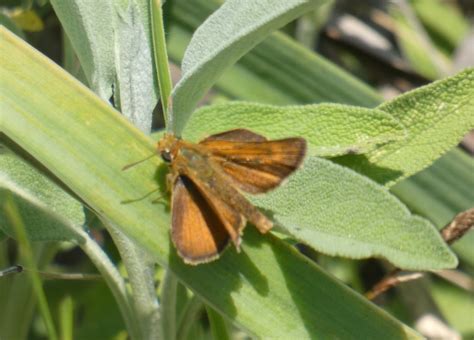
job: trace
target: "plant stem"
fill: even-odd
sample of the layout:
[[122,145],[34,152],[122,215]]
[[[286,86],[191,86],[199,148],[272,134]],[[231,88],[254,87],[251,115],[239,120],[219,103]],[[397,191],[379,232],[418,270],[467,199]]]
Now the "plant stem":
[[160,0],[150,0],[151,23],[152,27],[152,34],[154,59],[156,68],[160,94],[160,98],[166,127],[169,127],[172,115],[172,103],[171,94],[172,84],[168,60],[168,56],[163,22],[163,15]]

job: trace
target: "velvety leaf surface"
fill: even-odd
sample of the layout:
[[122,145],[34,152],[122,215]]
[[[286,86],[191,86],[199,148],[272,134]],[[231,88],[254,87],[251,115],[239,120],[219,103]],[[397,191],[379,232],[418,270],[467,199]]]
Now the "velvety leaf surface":
[[420,171],[431,164],[443,154],[458,144],[464,134],[474,127],[474,68],[470,68],[454,76],[433,83],[402,95],[384,103],[377,108],[390,114],[407,128],[408,137],[375,150],[363,157],[355,156],[346,156],[338,161],[342,164],[348,166],[387,186],[391,186],[399,181]]
[[[429,218],[438,229],[442,228],[451,221],[458,213],[469,209],[474,206],[474,166],[474,159],[465,152],[458,148],[454,148],[445,155],[442,159],[438,159],[429,169],[421,173],[412,176],[409,181],[402,181],[389,190],[395,194],[415,213]],[[474,231],[470,231],[451,246],[456,252],[459,257],[464,263],[469,263],[474,269]]]
[[273,218],[297,239],[326,254],[352,258],[383,257],[398,267],[416,270],[438,269],[457,266],[457,259],[444,242],[436,229],[428,220],[412,215],[404,205],[384,188],[357,173],[326,160],[310,156],[303,165],[301,170],[294,174],[285,185],[270,193],[251,199],[259,206],[272,212]]
[[78,56],[91,88],[95,92],[104,100],[108,100],[112,95],[112,85],[115,81],[114,58],[114,36],[111,21],[114,9],[111,0],[107,0],[98,2],[76,1],[64,1],[52,0],[51,3]]
[[118,1],[115,7],[116,11],[115,20],[115,68],[117,75],[115,94],[120,111],[141,130],[147,133],[151,130],[152,120],[152,113],[158,99],[158,87],[154,76],[156,73],[153,61],[149,12],[149,0],[133,0],[126,2],[126,6],[120,6]]
[[147,132],[151,129],[152,112],[157,100],[157,87],[154,81],[154,69],[151,48],[151,35],[148,14],[148,0],[133,0],[125,2],[106,0],[97,2],[85,1],[62,1],[52,0],[52,4],[57,15],[75,50],[92,90],[105,101],[109,101],[112,96],[124,115],[142,130]]

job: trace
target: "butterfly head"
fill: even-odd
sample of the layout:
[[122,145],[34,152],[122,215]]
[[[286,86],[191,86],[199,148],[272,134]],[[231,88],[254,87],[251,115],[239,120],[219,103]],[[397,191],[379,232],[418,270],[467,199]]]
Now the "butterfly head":
[[160,155],[163,160],[167,163],[171,163],[175,158],[178,152],[179,148],[179,141],[174,135],[170,134],[165,134],[162,139],[158,142],[157,148]]

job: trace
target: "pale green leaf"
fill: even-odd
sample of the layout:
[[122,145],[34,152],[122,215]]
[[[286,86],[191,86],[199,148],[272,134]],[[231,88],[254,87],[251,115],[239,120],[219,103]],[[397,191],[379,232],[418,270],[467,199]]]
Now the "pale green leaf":
[[115,28],[114,32],[115,42],[114,50],[115,56],[115,71],[117,75],[115,91],[116,99],[116,107],[120,108],[121,113],[131,121],[141,130],[148,133],[151,129],[152,121],[152,113],[157,101],[157,91],[158,87],[155,81],[155,69],[153,60],[150,23],[149,16],[149,0],[134,0],[126,2],[126,6],[121,8],[118,1],[114,7]]
[[[419,338],[418,334],[328,275],[287,244],[270,234],[262,236],[252,228],[246,229],[241,253],[237,254],[233,248],[226,251],[219,261],[195,267],[187,265],[178,257],[169,237],[169,211],[164,204],[152,204],[149,198],[126,204],[122,201],[140,197],[156,187],[157,166],[161,164],[159,157],[126,172],[120,171],[124,165],[149,155],[154,149],[153,142],[124,120],[119,114],[53,63],[5,30],[0,27],[0,86],[2,125],[5,134],[39,161],[97,212],[114,223],[152,254],[159,263],[170,268],[177,278],[218,311],[252,333],[263,338],[276,338],[284,334],[291,338],[346,338],[357,334],[362,338]],[[44,90],[40,92],[34,90],[39,86]],[[24,96],[26,90],[30,95]]]
[[161,104],[165,125],[169,125],[166,120],[169,116],[168,111],[170,108],[170,103],[172,87],[173,86],[171,76],[170,67],[170,63],[167,50],[163,13],[162,7],[163,3],[159,0],[150,0],[151,22],[152,29],[153,49],[154,60],[157,71],[157,78],[159,85]]
[[231,66],[248,51],[275,30],[304,13],[326,2],[322,0],[263,0],[259,1],[245,0],[228,0],[203,23],[194,33],[193,37],[186,50],[182,63],[182,78],[173,91],[173,114],[168,120],[171,124],[171,130],[180,135],[188,119],[198,102],[225,70]]
[[37,258],[33,247],[27,233],[25,225],[22,218],[21,212],[16,205],[10,194],[0,195],[0,197],[4,197],[4,198],[0,206],[3,214],[2,219],[6,219],[13,230],[13,234],[19,245],[19,253],[18,260],[31,270],[31,278],[32,290],[36,299],[38,309],[45,326],[48,339],[54,340],[58,339],[56,330],[40,277],[36,264]]
[[[67,240],[73,240],[78,238],[77,234],[72,231],[84,224],[84,212],[81,204],[32,167],[10,152],[0,153],[0,207],[9,194],[20,212],[30,239],[36,241]],[[5,215],[5,211],[0,209],[0,229],[11,236],[14,236],[13,230]]]
[[[407,93],[380,105],[378,109],[387,112],[400,121],[408,129],[408,137],[404,140],[392,143],[369,153],[368,158],[378,169],[362,164],[356,164],[357,169],[380,183],[384,183],[389,186],[424,169],[449,150],[458,144],[465,134],[474,127],[474,68],[470,68],[454,76],[441,80]],[[401,173],[394,177],[393,173]]]
[[326,254],[354,258],[383,257],[398,267],[416,270],[438,269],[457,266],[457,260],[436,229],[428,220],[412,215],[404,205],[384,188],[365,177],[331,162],[315,157],[308,157],[301,169],[282,187],[265,195],[251,198],[254,203],[272,213],[273,219],[297,239]]
[[[464,211],[474,206],[474,166],[474,159],[464,152],[456,148],[447,153],[443,158],[436,160],[429,169],[411,177],[409,181],[402,181],[389,190],[394,193],[415,213],[429,218],[439,230],[449,223],[459,212]],[[456,252],[461,260],[470,264],[474,269],[474,232],[469,232],[451,246]]]
[[198,141],[211,134],[237,128],[246,128],[261,134],[270,139],[275,139],[294,136],[302,136],[307,140],[310,154],[321,156],[334,156],[349,153],[364,153],[377,147],[378,145],[405,138],[405,129],[386,112],[345,105],[329,104],[298,106],[275,106],[244,102],[230,102],[224,104],[205,107],[196,111],[191,118],[184,132],[184,138],[191,140]]
[[113,16],[113,5],[111,0],[99,1],[100,2],[50,0],[56,14],[75,49],[91,88],[96,93],[106,101],[112,96],[112,85],[115,80],[114,47],[114,36],[111,24],[111,19]]
[[157,101],[157,87],[154,81],[154,67],[152,59],[150,22],[148,16],[148,0],[133,0],[125,2],[116,2],[108,0],[96,2],[84,1],[61,1],[53,0],[52,5],[77,54],[91,89],[105,101],[109,101],[113,94],[117,106],[121,107],[121,112],[143,131],[149,131],[151,127],[152,113]]

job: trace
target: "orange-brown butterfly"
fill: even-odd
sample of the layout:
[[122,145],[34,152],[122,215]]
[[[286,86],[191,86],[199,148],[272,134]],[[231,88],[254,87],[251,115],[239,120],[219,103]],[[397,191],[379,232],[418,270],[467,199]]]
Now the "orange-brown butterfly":
[[288,176],[299,167],[306,153],[306,141],[302,138],[289,138],[271,141],[262,136],[245,129],[236,129],[213,135],[195,144],[180,139],[171,134],[167,134],[158,142],[157,149],[163,160],[169,164],[170,172],[167,179],[171,194],[171,206],[172,214],[171,237],[179,254],[186,263],[195,265],[215,260],[231,240],[239,251],[242,232],[247,222],[254,224],[261,233],[265,233],[272,228],[273,222],[247,200],[241,191],[253,194],[264,193],[276,187]]

